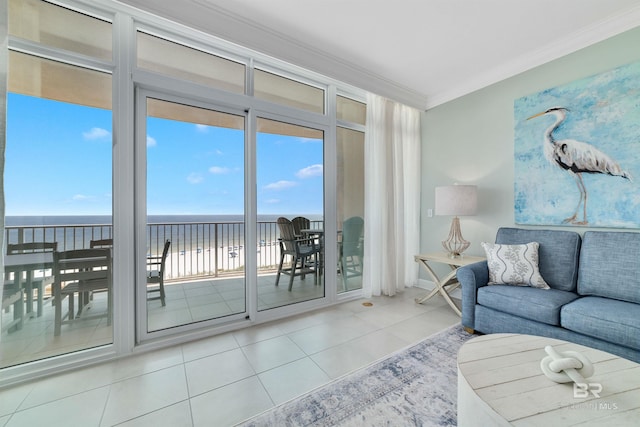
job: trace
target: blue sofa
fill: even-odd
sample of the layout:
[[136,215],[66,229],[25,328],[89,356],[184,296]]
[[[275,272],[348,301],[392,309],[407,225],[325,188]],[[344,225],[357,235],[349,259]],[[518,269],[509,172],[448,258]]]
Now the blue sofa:
[[531,242],[539,242],[539,271],[551,289],[504,285],[487,285],[489,278],[488,266],[486,261],[458,268],[457,277],[462,287],[462,324],[469,333],[520,333],[561,339],[602,350],[640,363],[640,233],[622,232],[587,231],[582,237],[576,232],[556,230],[533,230],[514,228],[500,228],[497,233],[496,244],[525,244]]

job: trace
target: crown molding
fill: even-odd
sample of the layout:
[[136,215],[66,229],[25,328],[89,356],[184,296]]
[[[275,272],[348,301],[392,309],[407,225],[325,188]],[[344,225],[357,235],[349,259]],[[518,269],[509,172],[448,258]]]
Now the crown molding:
[[501,64],[493,69],[479,75],[474,79],[463,84],[440,92],[428,97],[425,108],[430,109],[522,73],[544,64],[605,40],[637,27],[640,26],[640,6],[634,8],[586,27],[557,42],[552,43],[538,50],[526,53],[513,60]]
[[[276,58],[310,70],[334,79],[397,101],[422,110],[426,104],[427,99],[426,95],[398,84],[370,70],[332,55],[311,45],[303,43],[296,38],[236,14],[222,7],[203,0],[192,0],[192,2],[199,5],[221,19],[222,26],[208,29],[209,32],[215,32],[214,35]],[[199,30],[208,31],[204,27]]]
[[248,19],[206,0],[189,0],[178,2],[159,2],[155,0],[119,0],[122,2],[236,45],[253,51],[264,57],[269,57],[336,80],[422,110],[433,108],[577,51],[584,48],[640,26],[640,6],[604,19],[537,50],[524,53],[518,57],[505,62],[462,83],[430,95],[424,94],[385,78],[374,71],[336,57],[325,51],[301,42],[292,35],[285,34],[255,21]]

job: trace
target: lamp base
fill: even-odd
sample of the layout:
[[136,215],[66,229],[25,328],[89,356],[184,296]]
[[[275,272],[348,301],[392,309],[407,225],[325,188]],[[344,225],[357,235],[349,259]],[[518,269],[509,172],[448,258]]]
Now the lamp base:
[[452,220],[450,231],[448,236],[446,240],[442,241],[442,246],[448,253],[451,258],[456,258],[461,257],[463,252],[470,246],[470,242],[467,241],[462,237],[459,218],[456,215]]

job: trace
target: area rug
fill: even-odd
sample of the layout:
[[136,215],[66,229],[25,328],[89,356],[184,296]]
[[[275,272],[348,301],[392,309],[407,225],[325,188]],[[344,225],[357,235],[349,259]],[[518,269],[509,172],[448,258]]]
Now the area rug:
[[337,379],[328,384],[269,410],[241,424],[244,427],[274,426],[457,426],[457,352],[464,342],[472,337],[459,325],[455,325],[371,365]]

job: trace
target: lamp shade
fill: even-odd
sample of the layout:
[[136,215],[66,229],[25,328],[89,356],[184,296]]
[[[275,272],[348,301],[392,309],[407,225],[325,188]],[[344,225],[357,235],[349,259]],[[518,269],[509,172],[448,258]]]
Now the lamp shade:
[[435,187],[435,215],[464,216],[476,215],[477,211],[477,186],[473,185],[452,185],[448,186]]

